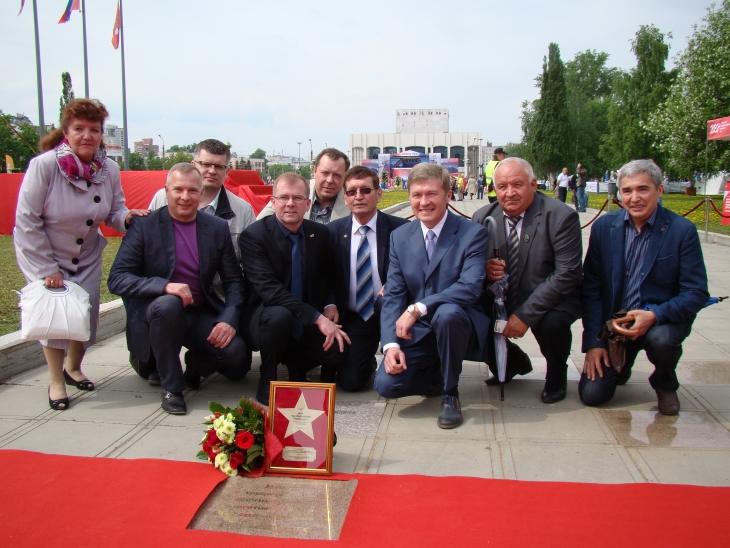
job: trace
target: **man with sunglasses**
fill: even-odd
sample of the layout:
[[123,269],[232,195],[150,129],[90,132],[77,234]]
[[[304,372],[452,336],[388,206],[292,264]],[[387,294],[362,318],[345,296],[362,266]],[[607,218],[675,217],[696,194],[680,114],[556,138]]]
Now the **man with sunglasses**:
[[[326,148],[319,153],[315,160],[314,171],[314,184],[310,189],[309,199],[310,205],[303,218],[322,224],[328,224],[332,221],[349,216],[350,212],[344,200],[343,189],[344,175],[351,165],[347,155],[334,148]],[[258,221],[275,213],[272,204],[268,204],[257,216]]]
[[344,177],[344,187],[345,202],[352,213],[348,217],[336,220],[329,224],[336,302],[341,324],[351,340],[350,346],[346,348],[344,360],[337,371],[337,379],[341,388],[349,392],[359,391],[366,387],[374,370],[373,359],[380,340],[380,312],[382,305],[382,296],[388,268],[390,232],[409,221],[377,211],[377,206],[382,196],[377,173],[364,166],[356,166],[347,171]]
[[[198,207],[199,211],[224,219],[228,223],[234,250],[239,264],[241,260],[238,241],[242,231],[256,220],[252,206],[248,203],[223,187],[223,183],[227,176],[230,159],[230,147],[217,139],[208,139],[198,143],[194,150],[192,163],[201,174],[203,181],[203,191]],[[153,364],[140,363],[134,356],[130,355],[130,361],[137,372],[145,376],[143,372],[152,370],[146,378],[151,385],[159,385],[160,381]],[[186,381],[189,388],[196,389],[200,386],[200,376],[190,366],[186,357]],[[149,207],[152,211],[168,205],[164,187],[156,193]],[[216,276],[212,286],[216,296],[224,303],[226,298],[220,277]],[[244,366],[250,367],[251,355],[249,351],[242,359]]]
[[[288,367],[291,381],[304,382],[307,371],[319,365],[333,369],[341,360],[346,345],[351,341],[337,324],[338,318],[332,287],[331,262],[329,256],[329,232],[325,226],[303,218],[311,206],[309,182],[297,174],[284,172],[274,183],[271,201],[275,214],[264,218],[251,225],[240,240],[245,286],[245,306],[242,316],[242,332],[248,333],[250,346],[261,353],[260,379],[255,399],[268,406],[270,382],[277,380],[277,368],[280,362]],[[325,383],[333,379],[321,378]]]

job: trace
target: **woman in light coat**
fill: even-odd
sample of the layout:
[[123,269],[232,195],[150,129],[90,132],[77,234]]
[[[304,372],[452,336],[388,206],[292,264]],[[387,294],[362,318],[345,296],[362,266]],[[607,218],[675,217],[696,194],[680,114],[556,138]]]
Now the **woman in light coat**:
[[62,113],[61,128],[49,133],[40,143],[41,149],[46,152],[31,160],[20,189],[16,212],[16,222],[13,234],[18,266],[29,283],[43,279],[47,288],[62,288],[65,279],[81,286],[91,296],[90,337],[89,341],[49,340],[40,341],[49,367],[49,405],[56,410],[66,410],[69,405],[65,384],[81,390],[94,390],[94,385],[81,371],[81,362],[88,347],[94,344],[98,322],[103,249],[107,244],[98,227],[102,222],[123,233],[134,215],[147,215],[147,210],[127,210],[120,182],[119,169],[115,162],[108,159],[102,143],[103,124],[109,113],[98,100],[78,99],[67,104]]

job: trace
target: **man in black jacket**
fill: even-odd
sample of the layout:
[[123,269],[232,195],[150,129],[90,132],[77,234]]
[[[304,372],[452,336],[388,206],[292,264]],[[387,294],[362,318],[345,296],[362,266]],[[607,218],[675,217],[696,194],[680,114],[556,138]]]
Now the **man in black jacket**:
[[[182,392],[185,388],[187,374],[198,379],[218,371],[233,380],[241,379],[249,369],[240,359],[246,351],[246,345],[238,330],[243,293],[242,276],[232,244],[228,225],[224,220],[208,215],[198,215],[197,211],[203,187],[200,172],[190,163],[178,163],[169,170],[166,187],[168,206],[152,212],[149,216],[135,219],[125,237],[109,274],[108,285],[110,292],[123,298],[127,314],[127,338],[129,350],[143,362],[156,364],[163,390],[162,408],[170,414],[186,414],[186,407]],[[220,277],[225,295],[223,304],[214,294],[213,281],[217,273]],[[187,347],[186,361],[187,369],[184,376],[179,358],[182,345]]]
[[[275,214],[264,218],[248,227],[239,241],[247,291],[247,299],[242,321],[243,330],[249,332],[251,348],[261,352],[261,375],[256,396],[257,400],[265,405],[269,404],[269,383],[277,379],[277,365],[284,362],[290,370],[290,380],[303,382],[307,371],[319,365],[331,366],[329,371],[341,361],[345,346],[349,339],[336,323],[339,318],[334,301],[329,253],[329,232],[326,226],[304,219],[304,215],[310,208],[309,183],[302,177],[293,173],[285,173],[274,182],[272,204]],[[323,381],[332,381],[331,373],[326,376],[323,371]]]

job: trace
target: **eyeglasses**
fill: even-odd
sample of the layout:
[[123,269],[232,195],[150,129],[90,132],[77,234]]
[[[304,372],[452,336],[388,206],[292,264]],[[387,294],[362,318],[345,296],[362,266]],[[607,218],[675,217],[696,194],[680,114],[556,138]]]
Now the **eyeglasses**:
[[283,196],[273,196],[273,198],[283,205],[287,204],[291,199],[295,205],[299,205],[307,200],[307,198],[303,196],[298,195],[292,196],[285,195]]
[[365,188],[353,189],[345,191],[345,195],[349,197],[355,197],[359,191],[361,195],[366,196],[370,194],[372,191],[373,193],[375,189],[370,187],[363,187]]
[[228,166],[224,165],[216,164],[203,161],[199,161],[195,160],[195,163],[202,167],[204,171],[205,170],[209,170],[207,169],[213,168],[217,171],[221,172],[226,170]]

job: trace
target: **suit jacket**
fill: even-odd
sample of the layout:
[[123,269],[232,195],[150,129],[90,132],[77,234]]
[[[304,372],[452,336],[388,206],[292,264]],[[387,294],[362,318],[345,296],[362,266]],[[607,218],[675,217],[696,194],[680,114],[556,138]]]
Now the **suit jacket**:
[[[349,216],[332,222],[328,226],[330,233],[330,246],[334,281],[335,301],[341,318],[343,318],[348,308],[351,271],[350,262],[352,235],[353,217]],[[376,231],[378,273],[383,284],[386,282],[389,262],[390,234],[397,228],[409,222],[405,219],[386,214],[382,212],[377,212]],[[376,314],[382,307],[382,297],[377,297],[375,305]]]
[[290,310],[295,318],[309,326],[328,304],[334,304],[334,296],[331,286],[331,265],[329,257],[329,232],[326,226],[307,220],[302,221],[305,238],[306,262],[306,283],[304,287],[302,300],[297,299],[290,291],[291,281],[291,247],[284,235],[275,216],[268,216],[250,225],[244,232],[239,241],[243,266],[247,298],[243,316],[244,325],[250,328],[251,340],[255,348],[260,348],[258,333],[259,318],[264,306],[282,306]]
[[[657,317],[657,324],[672,323],[684,321],[691,325],[698,313],[708,300],[707,277],[697,230],[693,223],[660,206],[651,233],[642,268],[640,288],[641,306],[648,304]],[[596,336],[601,327],[619,310],[623,296],[625,272],[625,210],[620,211],[599,217],[592,227],[584,268],[583,293],[583,351],[596,347],[605,347],[605,341],[596,341]]]
[[[481,353],[485,360],[488,348],[487,335],[490,321],[478,303],[484,279],[488,233],[485,228],[449,212],[429,263],[420,221],[414,221],[397,229],[390,236],[390,262],[381,314],[381,344],[398,343],[402,348],[415,344],[431,331],[429,320],[441,304],[453,304],[461,306],[468,314],[475,327]],[[420,302],[427,307],[427,315],[418,319],[411,329],[412,338],[408,341],[396,337],[395,323],[409,305]]]
[[[344,199],[344,185],[343,188],[339,193],[336,198],[331,215],[330,221],[332,221],[349,216],[351,212],[347,206]],[[260,220],[268,216],[274,216],[274,210],[270,201],[261,211],[255,219]],[[315,195],[315,185],[310,182],[310,194],[309,198],[313,204]],[[311,212],[311,207],[305,214],[304,219],[309,220]]]
[[[148,361],[150,352],[149,333],[146,320],[147,307],[155,298],[160,297],[174,270],[176,255],[174,229],[171,217],[166,206],[152,212],[146,217],[135,217],[122,243],[108,277],[108,287],[110,292],[123,298],[127,314],[127,340],[130,351],[142,361]],[[226,323],[238,330],[244,289],[240,268],[232,244],[228,224],[220,218],[202,214],[196,216],[196,227],[201,284],[208,305],[219,313],[216,321]],[[214,294],[213,281],[216,274],[220,275],[225,292],[225,303],[221,302]]]
[[[517,273],[518,292],[517,296],[518,306],[513,313],[531,328],[537,327],[545,314],[550,310],[564,311],[578,318],[581,312],[580,289],[582,274],[582,240],[580,223],[577,212],[560,201],[547,197],[538,192],[529,208],[523,214],[518,259],[519,263]],[[488,251],[488,257],[493,258],[495,248],[499,248],[499,257],[506,261],[508,256],[507,235],[505,228],[504,213],[497,201],[478,210],[472,219],[481,225],[487,216],[494,217],[497,226],[495,242]],[[487,280],[482,300],[486,310],[492,310],[493,294],[486,289]]]

